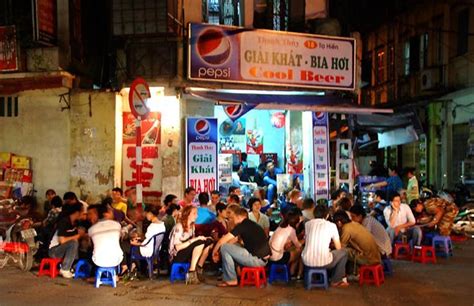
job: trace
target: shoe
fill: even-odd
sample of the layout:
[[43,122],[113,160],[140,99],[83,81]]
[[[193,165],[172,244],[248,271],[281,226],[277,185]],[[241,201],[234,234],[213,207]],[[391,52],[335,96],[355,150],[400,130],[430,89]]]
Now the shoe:
[[128,275],[129,275],[129,280],[131,281],[135,280],[139,280],[138,273],[137,269],[133,269],[135,270],[130,271]]
[[63,278],[70,279],[74,277],[74,274],[67,270],[62,270],[62,268],[59,272],[59,273]]
[[191,285],[196,285],[200,284],[200,282],[197,276],[197,275],[196,271],[189,271],[186,275],[186,285],[190,284]]
[[204,282],[205,280],[203,272],[204,272],[202,267],[197,266],[196,269],[197,277],[200,282]]
[[345,288],[349,286],[349,283],[344,281],[339,281],[341,282],[333,283],[332,282],[331,287],[340,288]]

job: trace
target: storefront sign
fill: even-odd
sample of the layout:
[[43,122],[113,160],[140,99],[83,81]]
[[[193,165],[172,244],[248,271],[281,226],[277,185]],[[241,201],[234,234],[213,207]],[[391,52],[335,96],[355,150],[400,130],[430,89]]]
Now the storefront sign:
[[315,112],[313,115],[313,146],[314,180],[314,184],[315,200],[322,199],[329,199],[330,186],[329,167],[330,167],[329,160],[329,129],[328,114],[324,112]]
[[187,118],[186,123],[186,178],[187,186],[194,187],[198,193],[203,192],[210,192],[218,189],[218,156],[217,152],[218,129],[217,118]]
[[188,67],[188,77],[193,80],[287,86],[334,89],[341,90],[355,90],[355,40],[351,38],[323,36],[275,31],[246,29],[242,28],[218,26],[205,24],[190,24],[190,37]]
[[0,71],[14,71],[18,70],[18,51],[17,47],[15,26],[0,26]]
[[49,45],[55,44],[57,39],[57,13],[56,0],[33,0],[33,10],[34,40]]

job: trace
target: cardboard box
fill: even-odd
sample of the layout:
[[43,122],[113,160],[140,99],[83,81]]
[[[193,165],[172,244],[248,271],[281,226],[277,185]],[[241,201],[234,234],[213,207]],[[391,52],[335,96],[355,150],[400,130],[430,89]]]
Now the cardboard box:
[[4,152],[0,152],[0,167],[1,169],[10,168],[11,166],[11,159],[13,155],[12,153]]
[[14,155],[11,160],[11,167],[15,169],[31,169],[31,159],[30,157],[22,156],[18,156]]

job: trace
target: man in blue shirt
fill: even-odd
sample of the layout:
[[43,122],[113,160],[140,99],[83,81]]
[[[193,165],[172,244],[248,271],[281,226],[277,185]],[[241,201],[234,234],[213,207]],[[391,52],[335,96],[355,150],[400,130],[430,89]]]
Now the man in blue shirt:
[[384,181],[377,183],[373,184],[368,188],[384,188],[387,194],[390,195],[396,193],[398,193],[400,189],[403,189],[403,183],[401,179],[398,174],[396,167],[392,166],[393,167],[389,167],[389,177]]
[[208,207],[209,199],[209,194],[205,192],[203,192],[198,195],[198,200],[200,204],[200,207],[198,207],[198,211],[197,218],[195,222],[196,225],[207,224],[209,224],[216,220],[216,215],[212,212],[210,211]]
[[277,189],[277,174],[283,174],[283,170],[279,169],[281,168],[276,168],[273,162],[274,161],[267,161],[267,163],[266,167],[267,171],[264,174],[264,179],[263,179],[266,186],[268,186],[267,193],[267,200],[268,200],[270,204],[273,203]]

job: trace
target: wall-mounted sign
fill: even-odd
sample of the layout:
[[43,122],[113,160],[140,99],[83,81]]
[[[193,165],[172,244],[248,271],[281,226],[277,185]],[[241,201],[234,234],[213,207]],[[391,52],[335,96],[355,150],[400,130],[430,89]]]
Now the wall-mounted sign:
[[355,90],[355,40],[351,38],[314,35],[264,30],[258,30],[202,24],[190,24],[189,33],[188,77],[193,80],[287,86],[343,90]]
[[18,70],[18,53],[16,37],[16,33],[15,26],[0,26],[0,71],[14,71]]
[[328,114],[324,112],[315,112],[313,115],[313,154],[314,184],[315,200],[324,199],[329,199],[330,192],[329,159],[329,137]]
[[203,192],[210,192],[218,189],[218,152],[217,148],[218,130],[217,118],[187,118],[186,123],[186,178],[187,186],[194,187],[198,193]]
[[33,34],[34,40],[48,45],[52,45],[56,43],[57,39],[57,11],[56,0],[33,0]]

